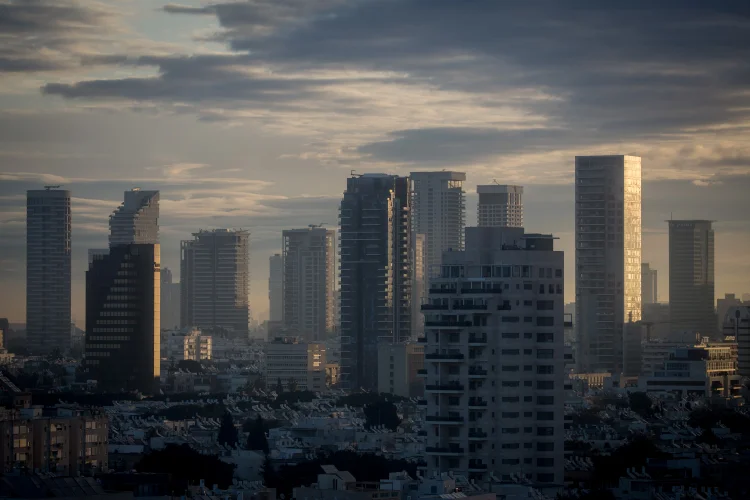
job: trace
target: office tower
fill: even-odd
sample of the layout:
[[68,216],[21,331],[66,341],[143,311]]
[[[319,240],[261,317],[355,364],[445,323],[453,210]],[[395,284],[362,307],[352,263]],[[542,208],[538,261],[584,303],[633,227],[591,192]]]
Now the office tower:
[[269,259],[269,321],[274,322],[281,322],[283,319],[283,260],[281,254],[274,254]]
[[657,270],[651,268],[649,263],[641,263],[642,288],[641,286],[642,294],[642,306],[649,304],[654,304],[658,302],[658,293]]
[[424,393],[424,378],[419,373],[424,367],[424,343],[407,342],[403,343],[384,343],[378,344],[378,392],[392,394],[403,397],[422,397]]
[[714,338],[717,332],[716,327],[717,322],[714,310],[714,232],[712,228],[712,221],[702,220],[669,220],[669,279],[670,319],[672,335],[686,334],[690,336],[699,333],[704,336]]
[[[726,316],[730,308],[734,306],[750,306],[750,300],[741,300],[733,293],[726,293],[724,297],[717,299],[716,304],[717,304],[716,309],[717,323],[719,331],[724,327]],[[742,295],[745,297],[746,293]]]
[[[420,309],[421,304],[426,300],[429,283],[427,254],[426,251],[426,234],[413,234],[412,248],[413,250],[411,259],[413,271],[412,296],[412,338],[416,338],[422,336],[424,332],[424,321]],[[439,266],[435,269],[439,270]]]
[[71,328],[71,202],[70,191],[55,189],[60,186],[48,186],[43,190],[28,190],[27,195],[27,222],[26,303],[26,325],[27,347],[32,354],[44,354],[56,349],[64,351],[70,346]]
[[97,389],[106,392],[139,391],[145,394],[152,394],[159,391],[160,363],[160,252],[159,244],[128,244],[112,246],[107,255],[95,257],[86,274],[86,332],[84,365],[88,378],[97,380]]
[[181,282],[183,295],[182,326],[186,328],[194,326],[208,333],[223,331],[234,336],[247,338],[249,330],[249,286],[250,278],[248,262],[249,256],[249,232],[242,230],[217,229],[213,230],[202,230],[193,234],[194,240],[181,242]]
[[412,172],[410,176],[412,187],[411,209],[412,213],[412,229],[415,234],[424,234],[426,239],[425,244],[426,259],[428,272],[434,269],[439,270],[443,252],[447,250],[462,250],[464,246],[465,206],[465,198],[463,188],[463,183],[466,179],[466,174],[462,172],[440,171],[436,172]]
[[180,323],[180,283],[173,283],[173,275],[169,268],[165,267],[161,269],[161,329],[174,329],[179,327]]
[[575,191],[576,263],[577,370],[581,373],[606,372],[618,374],[622,371],[624,326],[626,322],[641,320],[641,158],[636,156],[614,155],[610,156],[576,156],[575,161],[576,185]]
[[477,212],[478,227],[523,227],[523,186],[491,184],[493,185],[477,185],[477,191],[479,198]]
[[513,474],[522,474],[535,483],[564,483],[564,303],[563,252],[554,250],[552,235],[526,234],[523,228],[470,227],[466,229],[466,249],[462,252],[445,252],[440,276],[432,279],[428,304],[421,306],[425,316],[425,386],[427,438],[426,448],[427,476],[448,472],[465,475],[479,482],[493,475],[501,481],[510,481]]
[[366,174],[349,177],[340,209],[341,349],[341,386],[346,389],[377,390],[377,344],[382,341],[399,342],[408,340],[411,335],[411,285],[410,246],[411,234],[409,204],[409,178],[383,174]]
[[303,229],[284,230],[282,234],[283,242],[283,323],[287,331],[307,342],[325,341],[327,333],[333,331],[334,325],[335,232],[318,226],[310,226]]
[[124,201],[110,216],[109,222],[110,230],[109,241],[110,247],[121,244],[159,244],[158,227],[159,205],[159,191],[142,191],[138,187],[124,193]]

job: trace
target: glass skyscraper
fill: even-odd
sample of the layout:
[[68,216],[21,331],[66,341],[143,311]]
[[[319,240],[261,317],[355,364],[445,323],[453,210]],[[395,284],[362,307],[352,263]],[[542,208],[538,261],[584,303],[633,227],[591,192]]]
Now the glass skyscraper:
[[597,372],[621,373],[623,362],[624,323],[641,320],[641,157],[626,155],[606,156],[576,156],[575,161],[575,211],[577,344],[576,348],[577,370],[584,373]]

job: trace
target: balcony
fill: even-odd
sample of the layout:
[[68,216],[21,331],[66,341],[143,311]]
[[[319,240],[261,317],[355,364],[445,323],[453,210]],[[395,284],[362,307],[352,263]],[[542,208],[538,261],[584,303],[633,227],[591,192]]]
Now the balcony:
[[470,460],[469,463],[468,468],[469,472],[482,472],[486,471],[488,467],[487,465],[477,461],[474,461]]
[[470,398],[469,400],[469,404],[468,404],[470,409],[486,409],[488,402],[479,398]]
[[430,294],[453,294],[457,293],[457,289],[455,288],[430,288],[428,292]]
[[470,335],[469,338],[469,345],[486,345],[487,343],[487,336],[486,334],[484,335]]
[[424,419],[428,422],[447,424],[461,424],[464,422],[464,418],[460,416],[447,416],[433,415],[429,415]]
[[418,337],[417,340],[418,343],[427,343],[427,338],[425,337]]
[[459,456],[464,454],[464,448],[456,446],[444,447],[432,447],[428,446],[425,450],[427,454],[433,455],[452,456]]
[[452,393],[463,393],[465,386],[456,382],[453,383],[426,385],[424,390],[427,392]]
[[425,353],[425,360],[435,361],[458,362],[462,361],[465,357],[463,353],[457,352],[443,352],[441,353],[437,352],[432,353]]
[[488,307],[487,304],[477,304],[457,303],[453,303],[453,310],[487,310]]
[[422,311],[435,310],[447,310],[449,309],[448,305],[432,304],[423,304],[421,305],[421,309]]
[[471,366],[469,369],[469,374],[470,378],[475,378],[486,377],[488,373],[489,372],[485,369],[481,367],[477,366]]
[[473,323],[470,321],[425,321],[425,327],[427,328],[431,327],[458,328],[470,327]]
[[418,369],[417,371],[417,375],[420,376],[426,376],[427,374],[427,370],[425,369]]
[[512,308],[510,304],[502,304],[497,306],[497,310],[500,311],[508,311],[512,310]]
[[503,293],[503,289],[499,287],[492,288],[462,288],[461,291],[462,294],[499,294]]
[[488,437],[488,433],[478,429],[470,429],[468,434],[468,438],[471,440],[484,440]]

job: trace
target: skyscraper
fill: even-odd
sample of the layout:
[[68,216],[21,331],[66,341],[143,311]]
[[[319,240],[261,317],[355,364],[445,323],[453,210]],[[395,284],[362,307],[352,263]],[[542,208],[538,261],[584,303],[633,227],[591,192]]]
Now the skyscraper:
[[111,247],[107,255],[95,255],[86,274],[86,331],[84,367],[88,377],[97,380],[97,389],[108,392],[137,391],[151,395],[159,390],[160,364],[160,251],[158,244],[119,244]]
[[47,353],[57,348],[63,351],[70,347],[71,329],[71,204],[70,191],[54,189],[58,186],[50,186],[43,190],[28,190],[27,195],[27,222],[26,312],[27,346],[33,354]]
[[142,191],[138,187],[124,193],[124,201],[110,216],[109,224],[110,228],[109,242],[110,247],[121,244],[159,244],[158,228],[159,206],[159,191]]
[[[426,234],[413,234],[412,247],[412,275],[413,279],[412,286],[412,337],[415,338],[422,336],[424,332],[424,321],[420,309],[421,304],[426,300],[429,283],[428,269],[426,249]],[[439,266],[435,270],[439,272]]]
[[174,329],[179,327],[180,323],[180,283],[173,283],[173,278],[171,270],[165,266],[161,270],[161,284],[160,288],[161,306],[161,328],[168,329]]
[[283,261],[281,254],[274,254],[269,259],[269,321],[274,322],[281,322],[283,319]]
[[341,299],[341,383],[344,388],[376,390],[377,386],[377,345],[379,341],[398,342],[409,340],[411,333],[411,225],[409,181],[407,177],[382,174],[366,174],[349,177],[340,209],[340,223],[341,255],[340,259]]
[[674,339],[685,333],[690,334],[699,333],[704,336],[714,337],[717,333],[717,322],[714,310],[714,232],[712,228],[712,221],[702,220],[669,220],[669,288],[671,333]]
[[439,270],[443,252],[450,249],[462,250],[464,246],[465,206],[465,197],[463,189],[463,183],[466,179],[466,174],[462,172],[440,171],[436,172],[412,172],[410,176],[412,185],[412,229],[415,234],[424,234],[426,239],[425,246],[427,269],[428,274],[431,270]]
[[649,263],[642,263],[641,267],[642,283],[642,305],[658,303],[658,295],[657,270],[651,268]]
[[249,322],[249,288],[250,278],[248,262],[249,256],[249,232],[242,230],[214,229],[193,233],[194,241],[183,241],[181,247],[181,279],[183,296],[182,327],[193,326],[205,331],[223,330],[238,337],[247,337]]
[[576,156],[575,163],[576,290],[577,344],[576,360],[578,372],[602,372],[618,373],[622,371],[624,323],[641,319],[641,157],[625,155],[606,156]]
[[440,277],[433,278],[428,303],[422,306],[425,316],[425,341],[426,457],[427,476],[447,472],[465,475],[479,483],[492,476],[508,482],[513,474],[522,474],[535,483],[562,483],[564,472],[564,272],[564,254],[554,250],[552,235],[525,234],[523,228],[466,228],[466,251],[445,253]]
[[477,186],[477,192],[479,197],[477,211],[478,227],[523,227],[523,186],[490,184]]
[[335,231],[320,227],[311,226],[304,229],[283,230],[283,324],[289,333],[300,337],[306,342],[318,342],[326,339],[326,334],[334,330]]

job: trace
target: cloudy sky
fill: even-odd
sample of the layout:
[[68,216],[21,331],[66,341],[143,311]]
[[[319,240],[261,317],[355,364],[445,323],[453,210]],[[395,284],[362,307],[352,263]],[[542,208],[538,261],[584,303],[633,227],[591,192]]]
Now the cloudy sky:
[[[666,218],[717,219],[717,293],[750,291],[750,144],[747,139],[750,125],[750,4],[745,0],[633,0],[625,3],[585,0],[265,0],[167,3],[157,0],[0,0],[0,251],[0,315],[24,321],[25,190],[58,183],[73,191],[74,319],[84,322],[83,286],[87,248],[106,246],[107,218],[131,186],[161,190],[162,265],[178,270],[179,242],[199,228],[243,227],[252,231],[252,309],[258,319],[267,316],[268,256],[280,248],[280,230],[315,223],[337,224],[337,206],[350,171],[405,173],[416,170],[453,169],[468,172],[467,190],[491,181],[524,184],[527,228],[557,234],[567,262],[566,298],[573,301],[573,159],[576,154],[637,154],[643,157],[644,258],[660,271],[660,300],[668,300]],[[469,221],[474,220],[475,197],[469,196]]]

